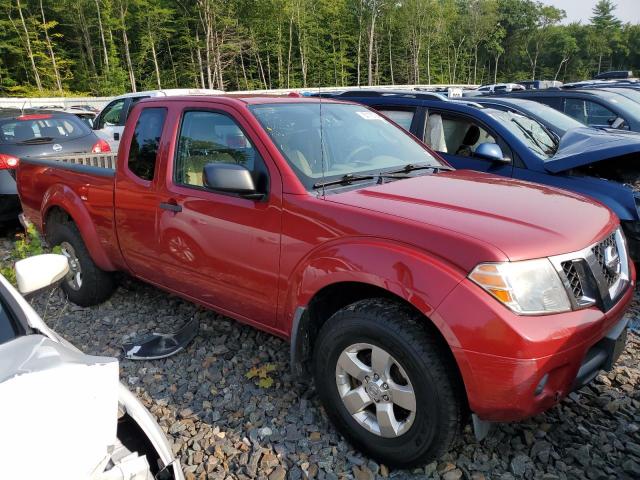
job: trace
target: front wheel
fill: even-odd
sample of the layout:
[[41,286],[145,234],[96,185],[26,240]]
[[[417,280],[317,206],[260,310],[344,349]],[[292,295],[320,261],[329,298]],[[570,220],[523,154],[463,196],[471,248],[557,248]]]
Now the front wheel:
[[457,371],[444,345],[419,322],[427,321],[405,306],[383,299],[369,299],[352,304],[334,314],[321,329],[314,350],[314,373],[318,394],[330,418],[341,433],[357,447],[386,465],[407,467],[428,463],[446,452],[458,438],[463,411]]

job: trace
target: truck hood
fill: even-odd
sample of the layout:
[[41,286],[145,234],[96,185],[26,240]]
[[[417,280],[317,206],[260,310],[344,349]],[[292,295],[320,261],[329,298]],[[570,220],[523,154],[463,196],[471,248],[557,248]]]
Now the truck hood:
[[[459,255],[452,246],[462,236],[476,244],[483,252],[489,246],[502,252],[501,258],[480,258],[479,261],[518,260],[544,257],[578,251],[599,240],[612,230],[617,223],[617,219],[607,207],[588,198],[555,188],[473,171],[460,170],[438,174],[421,176],[327,196],[328,201],[402,218],[424,228],[425,234],[421,241],[428,250],[431,244],[449,244],[449,250],[437,253],[465,268],[469,267],[468,262],[456,262],[452,257]],[[397,240],[415,243],[412,239],[395,238]]]
[[574,168],[635,153],[640,154],[640,134],[614,133],[610,130],[601,130],[590,128],[576,128],[567,132],[561,139],[558,150],[554,156],[545,162],[546,170],[553,173],[559,173]]

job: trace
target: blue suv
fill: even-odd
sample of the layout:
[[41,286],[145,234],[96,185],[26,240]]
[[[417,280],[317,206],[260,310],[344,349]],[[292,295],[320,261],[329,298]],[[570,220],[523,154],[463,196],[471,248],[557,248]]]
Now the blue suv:
[[486,107],[472,101],[448,99],[440,94],[415,91],[397,91],[360,89],[317,94],[321,96],[361,103],[377,110],[413,134],[443,156],[454,168],[475,170],[535,182],[576,192],[590,196],[609,206],[620,218],[630,244],[631,255],[635,261],[640,261],[640,167],[633,164],[640,153],[640,135],[625,133],[615,134],[588,128],[569,129],[561,138],[539,122],[518,112]]

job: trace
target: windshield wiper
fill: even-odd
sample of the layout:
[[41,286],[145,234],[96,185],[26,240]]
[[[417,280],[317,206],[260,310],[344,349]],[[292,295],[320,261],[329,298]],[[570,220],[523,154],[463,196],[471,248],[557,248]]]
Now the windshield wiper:
[[408,173],[412,171],[426,169],[432,169],[436,172],[441,171],[449,171],[456,170],[451,167],[446,166],[442,165],[418,164],[406,164],[403,168],[396,170],[385,172],[384,171],[384,175],[387,176],[395,174]]
[[541,128],[542,127],[552,140],[554,144],[554,152],[557,151],[560,142],[560,138],[559,137],[555,132],[545,125],[544,124],[540,124]]
[[347,174],[338,179],[325,182],[318,182],[313,185],[313,189],[317,189],[335,185],[349,185],[356,181],[375,180],[379,183],[383,183],[383,179],[400,179],[411,178],[408,173],[412,171],[426,169],[432,169],[436,172],[441,171],[451,171],[456,169],[442,165],[426,165],[408,164],[401,169],[390,171],[381,172],[374,175],[363,175]]
[[20,144],[29,144],[46,143],[50,142],[54,140],[53,137],[35,137],[30,139],[19,142],[17,143]]
[[536,138],[534,133],[523,125],[516,119],[512,117],[511,121],[516,124],[519,128],[530,140],[536,144],[536,146],[542,150],[544,154],[549,155],[553,155],[555,152],[554,148],[541,142]]
[[323,188],[328,186],[337,185],[349,185],[356,181],[373,180],[379,177],[376,175],[361,175],[347,174],[336,180],[333,180],[325,182],[319,182],[314,184],[313,187],[315,189]]

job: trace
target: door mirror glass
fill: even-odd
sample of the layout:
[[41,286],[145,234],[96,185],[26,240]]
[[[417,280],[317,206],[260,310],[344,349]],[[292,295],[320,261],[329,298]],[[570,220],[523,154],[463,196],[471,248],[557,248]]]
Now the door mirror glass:
[[219,192],[234,193],[246,198],[255,199],[259,199],[264,196],[257,192],[253,178],[250,171],[246,167],[236,164],[210,163],[203,167],[203,178],[205,187]]
[[501,149],[496,143],[485,142],[480,144],[476,149],[474,153],[474,156],[487,160],[495,162],[508,163],[511,161],[507,158],[505,158]]
[[16,277],[18,289],[21,294],[26,296],[58,285],[65,277],[69,272],[68,258],[63,255],[55,254],[44,254],[27,258],[16,262],[15,267]]

